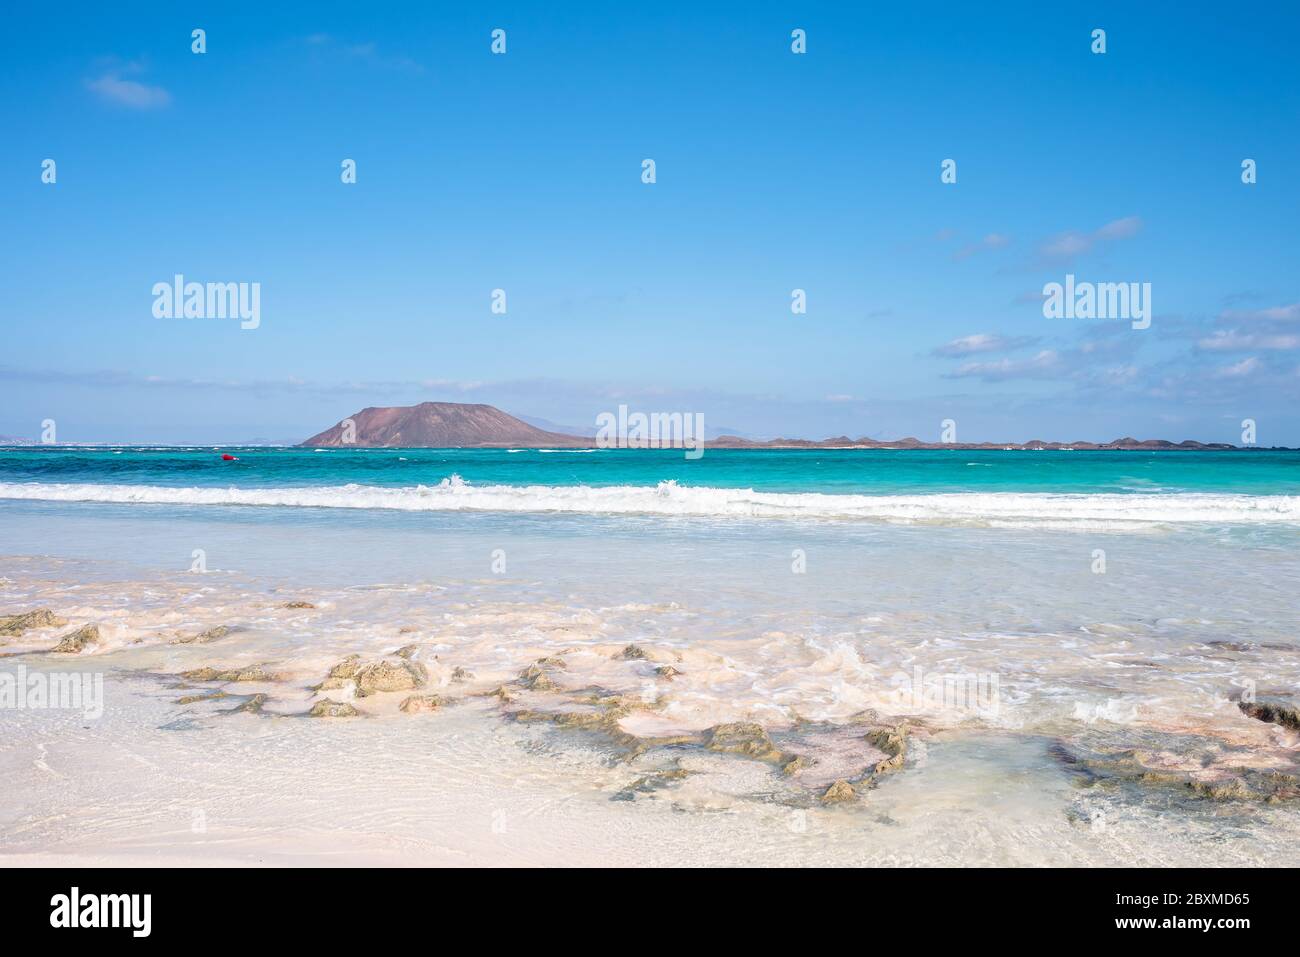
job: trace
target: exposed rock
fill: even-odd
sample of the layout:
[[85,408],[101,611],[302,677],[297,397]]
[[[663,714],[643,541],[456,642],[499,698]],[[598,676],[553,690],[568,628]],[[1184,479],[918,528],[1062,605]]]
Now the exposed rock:
[[564,667],[561,659],[544,659],[530,665],[520,673],[519,680],[528,688],[536,691],[551,692],[559,690],[559,686],[550,677],[544,669],[548,666],[555,666],[554,662],[559,662],[559,667]]
[[451,681],[459,683],[474,678],[474,674],[462,667],[458,666],[453,669],[451,676]]
[[887,754],[887,758],[877,763],[874,768],[875,773],[880,774],[896,770],[902,767],[905,760],[907,745],[907,728],[905,724],[900,724],[891,729],[883,729],[871,732],[866,735],[867,742]]
[[647,658],[646,652],[642,649],[634,644],[629,644],[621,651],[615,657],[625,660],[642,660]]
[[1079,778],[1084,786],[1129,784],[1144,787],[1176,788],[1189,796],[1219,801],[1258,801],[1270,804],[1300,799],[1300,769],[1293,767],[1287,770],[1247,765],[1252,756],[1242,749],[1225,750],[1220,742],[1196,736],[1148,733],[1137,737],[1151,745],[1121,749],[1098,747],[1068,746],[1058,742],[1049,752]]
[[759,724],[747,722],[736,722],[717,725],[707,731],[703,743],[705,748],[716,752],[738,754],[766,762],[784,765],[793,760],[797,756],[787,754],[776,748],[767,732]]
[[223,715],[230,715],[242,713],[255,714],[262,714],[264,706],[268,699],[267,694],[259,693],[250,697],[235,707],[221,712]]
[[560,686],[553,681],[549,676],[544,673],[540,673],[526,680],[526,684],[530,689],[535,691],[550,692],[558,691]]
[[424,686],[427,681],[427,670],[418,663],[404,661],[399,664],[381,660],[363,666],[356,671],[357,697],[365,697],[376,693],[413,690]]
[[414,658],[419,653],[419,645],[413,643],[403,646],[392,653],[397,657],[409,660]]
[[403,700],[399,706],[399,710],[406,713],[424,713],[436,710],[443,704],[443,700],[438,695],[428,694],[426,695],[413,695]]
[[50,609],[43,608],[12,616],[0,617],[0,636],[11,637],[16,637],[31,629],[47,627],[61,627],[66,625],[67,621],[55,615]]
[[218,640],[227,636],[231,630],[228,626],[220,625],[191,636],[178,637],[170,641],[169,644],[203,644]]
[[52,653],[75,654],[80,654],[86,647],[100,644],[101,640],[98,628],[95,624],[88,624],[62,637],[56,646],[52,649]]
[[237,669],[219,669],[209,666],[182,672],[180,676],[189,681],[208,682],[212,681],[235,682],[269,682],[281,680],[281,676],[265,671],[260,665],[253,665]]
[[1272,697],[1263,697],[1251,702],[1241,701],[1238,707],[1246,714],[1261,721],[1278,724],[1293,730],[1300,731],[1300,708],[1295,703],[1282,698]]
[[184,705],[218,700],[228,696],[226,692],[218,690],[219,691],[208,691],[201,694],[187,695],[177,699],[177,704]]
[[689,734],[657,737],[643,737],[623,731],[618,720],[640,705],[622,695],[590,696],[585,704],[577,704],[569,710],[545,710],[523,709],[511,712],[509,716],[518,722],[549,722],[563,729],[598,732],[624,752],[625,759],[630,760],[652,748],[676,745],[698,745],[698,736]]
[[856,793],[850,782],[843,780],[838,780],[828,787],[819,800],[824,804],[833,804],[851,801],[856,797]]
[[414,633],[418,631],[417,627],[411,626],[404,626],[399,628],[398,635]]
[[352,684],[360,667],[360,656],[356,654],[351,654],[342,659],[339,663],[332,667],[323,681],[311,690],[315,691],[334,690],[346,687]]
[[635,800],[638,795],[653,793],[689,776],[692,773],[679,767],[652,772],[639,778],[613,795],[611,800]]
[[788,776],[796,774],[813,764],[810,760],[801,755],[796,755],[790,760],[783,764],[781,768],[783,774]]
[[668,680],[672,680],[673,678],[682,674],[679,670],[670,665],[661,665],[655,669],[655,674]]
[[332,699],[322,699],[314,704],[306,714],[310,717],[319,718],[340,718],[357,716],[361,713],[349,703],[333,701]]
[[285,609],[315,609],[316,607],[313,603],[302,601],[292,601],[283,604],[281,607]]

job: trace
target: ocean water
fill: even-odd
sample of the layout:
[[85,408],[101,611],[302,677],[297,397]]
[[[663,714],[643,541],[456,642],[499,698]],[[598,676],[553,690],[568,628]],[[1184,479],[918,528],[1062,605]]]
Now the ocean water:
[[[71,623],[97,622],[104,642],[76,658],[47,654],[62,628],[40,630],[0,645],[0,669],[93,670],[105,676],[104,716],[0,709],[0,773],[18,785],[0,795],[0,854],[14,859],[128,860],[145,853],[194,862],[369,860],[373,862],[983,864],[1293,863],[1300,858],[1300,819],[1293,801],[1208,800],[1190,790],[1104,781],[1085,787],[1060,753],[1133,751],[1210,783],[1246,768],[1291,772],[1300,743],[1295,732],[1245,716],[1235,702],[1245,691],[1294,696],[1300,688],[1300,454],[1286,452],[1192,453],[885,451],[708,451],[696,462],[670,451],[55,449],[0,450],[0,615],[47,606]],[[620,720],[621,731],[643,737],[702,734],[724,722],[753,722],[811,762],[790,777],[762,762],[691,747],[628,756],[600,733],[521,721],[511,708],[580,713],[595,692],[641,702]],[[378,659],[409,643],[446,705],[430,716],[399,713],[400,694],[344,698],[363,712],[355,721],[293,720],[321,697],[311,689],[346,654]],[[822,806],[820,791],[863,770],[862,721],[912,728],[905,766],[870,782],[850,805]],[[258,665],[277,680],[196,684],[229,697],[181,705],[182,670]],[[557,660],[548,692],[520,688],[519,673],[539,659]],[[221,712],[253,692],[267,695],[262,716]],[[232,633],[205,645],[173,642],[221,624]],[[505,685],[515,706],[486,694]]]
[[671,450],[239,449],[236,461],[223,461],[215,449],[121,449],[0,450],[0,498],[168,505],[231,505],[424,511],[553,512],[731,518],[794,518],[1095,527],[1132,522],[1293,524],[1300,520],[1300,453],[1271,451],[1147,453],[1086,452],[822,450],[712,451],[695,461]]

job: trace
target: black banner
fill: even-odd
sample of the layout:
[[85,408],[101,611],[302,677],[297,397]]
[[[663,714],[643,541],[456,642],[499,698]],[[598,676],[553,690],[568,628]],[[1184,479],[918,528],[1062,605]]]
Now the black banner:
[[217,941],[299,944],[312,940],[373,945],[388,932],[394,944],[428,921],[465,932],[483,912],[514,916],[508,926],[542,918],[553,933],[577,918],[586,932],[594,927],[625,935],[636,914],[707,919],[725,933],[769,933],[778,914],[813,931],[818,913],[833,927],[849,916],[866,932],[923,928],[927,942],[989,940],[993,934],[1031,932],[1077,940],[1116,939],[1185,941],[1194,935],[1227,947],[1291,927],[1289,873],[1255,870],[883,870],[819,873],[780,871],[648,871],[586,876],[577,873],[323,868],[278,870],[44,869],[0,871],[5,935],[10,943],[37,936],[53,941],[76,934],[78,941],[193,943],[212,933]]

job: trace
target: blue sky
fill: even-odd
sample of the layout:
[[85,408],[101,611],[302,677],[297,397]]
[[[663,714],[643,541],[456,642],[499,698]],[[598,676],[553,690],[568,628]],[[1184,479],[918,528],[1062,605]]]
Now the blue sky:
[[[710,427],[768,435],[938,438],[942,419],[956,419],[959,441],[1139,437],[1239,441],[1242,418],[1257,420],[1260,444],[1300,444],[1300,140],[1296,5],[1031,3],[987,5],[629,4],[142,4],[12,9],[0,47],[5,148],[0,153],[0,282],[4,283],[0,434],[33,437],[53,417],[62,441],[187,442],[302,439],[362,407],[432,400],[488,402],[512,412],[583,427],[622,402],[647,411],[702,411]],[[1147,331],[1116,320],[1044,319],[1040,290],[1068,273],[1096,282],[1151,282],[1155,318]],[[196,281],[261,283],[261,324],[154,318],[151,286],[179,272]],[[507,30],[507,54],[490,54],[490,31]],[[807,290],[807,315],[790,313],[792,289]],[[492,289],[507,291],[507,315],[489,311]],[[807,54],[789,51],[793,28],[807,30]],[[1242,159],[1258,162],[1258,183],[1241,184]],[[943,159],[957,160],[957,184],[939,182]],[[357,161],[357,184],[340,183],[342,159]],[[1091,30],[1107,30],[1107,53],[1091,53]],[[193,28],[207,30],[207,53],[190,52]],[[43,159],[56,159],[57,184],[40,182]],[[656,160],[657,183],[641,183],[642,159]]]

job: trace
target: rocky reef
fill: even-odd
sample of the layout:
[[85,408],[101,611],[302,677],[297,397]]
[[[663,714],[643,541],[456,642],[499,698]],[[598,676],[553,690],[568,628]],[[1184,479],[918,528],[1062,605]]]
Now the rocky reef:
[[0,617],[0,637],[19,637],[29,630],[40,628],[61,627],[67,625],[67,621],[57,616],[48,608],[41,608],[28,612],[11,616]]

